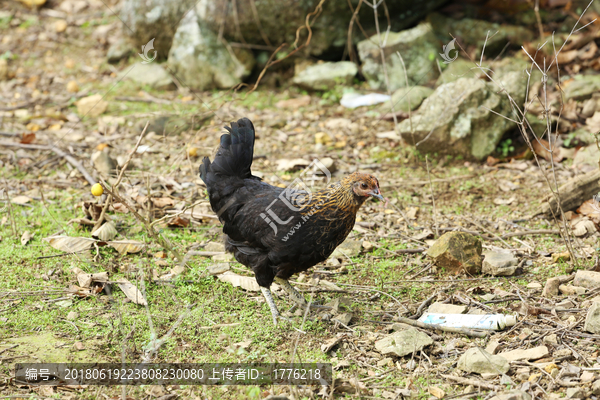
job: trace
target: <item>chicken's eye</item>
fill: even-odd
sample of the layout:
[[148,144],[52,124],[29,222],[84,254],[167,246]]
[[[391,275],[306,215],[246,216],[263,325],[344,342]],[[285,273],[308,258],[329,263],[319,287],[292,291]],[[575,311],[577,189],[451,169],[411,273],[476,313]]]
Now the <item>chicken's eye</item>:
[[368,185],[366,183],[362,183],[361,186],[362,189],[367,189]]

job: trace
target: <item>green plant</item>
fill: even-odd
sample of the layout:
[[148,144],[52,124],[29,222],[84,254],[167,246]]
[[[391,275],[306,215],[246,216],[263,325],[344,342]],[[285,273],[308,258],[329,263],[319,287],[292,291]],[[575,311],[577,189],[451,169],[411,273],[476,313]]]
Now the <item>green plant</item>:
[[497,152],[503,156],[504,157],[506,157],[515,150],[514,146],[512,144],[512,139],[504,139],[506,140],[500,142],[499,146],[497,148]]

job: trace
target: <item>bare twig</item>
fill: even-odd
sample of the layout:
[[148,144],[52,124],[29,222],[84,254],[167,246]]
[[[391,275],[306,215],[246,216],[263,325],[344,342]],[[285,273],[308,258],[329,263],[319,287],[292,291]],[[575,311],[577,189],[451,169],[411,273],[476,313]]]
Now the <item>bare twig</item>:
[[446,332],[458,333],[474,337],[478,337],[482,338],[490,335],[490,332],[476,330],[464,328],[448,327],[440,325],[434,324],[426,324],[422,322],[413,320],[408,318],[401,317],[397,317],[398,322],[405,323],[417,327],[424,329],[438,330]]

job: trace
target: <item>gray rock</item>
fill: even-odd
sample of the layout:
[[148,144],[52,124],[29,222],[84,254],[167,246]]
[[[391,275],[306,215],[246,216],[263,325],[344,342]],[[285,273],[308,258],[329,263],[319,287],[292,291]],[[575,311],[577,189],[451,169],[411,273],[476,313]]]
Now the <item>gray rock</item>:
[[496,354],[501,346],[499,342],[495,340],[490,340],[490,341],[486,347],[485,349],[488,353],[492,354]]
[[538,282],[530,282],[526,287],[529,289],[537,291],[538,290],[542,289],[542,285]]
[[595,333],[600,333],[600,303],[593,302],[591,306],[588,311],[585,322],[584,327],[584,331]]
[[294,76],[293,83],[298,86],[310,90],[330,90],[340,85],[345,86],[350,85],[354,77],[357,73],[358,69],[354,63],[349,61],[343,61],[341,62],[326,62],[310,66],[304,69]]
[[229,263],[215,263],[213,264],[209,264],[207,267],[208,271],[210,275],[218,275],[230,270],[230,266]]
[[482,74],[480,70],[472,61],[466,60],[462,58],[457,58],[457,59],[448,64],[443,64],[447,66],[446,67],[438,78],[436,82],[436,86],[439,86],[443,84],[453,82],[461,78],[478,78]]
[[127,58],[132,53],[131,45],[123,38],[118,38],[109,48],[107,52],[107,61],[112,64],[116,63],[123,59]]
[[598,161],[600,158],[600,152],[595,144],[594,145],[590,145],[580,149],[576,153],[573,162],[573,166],[580,165],[588,165],[598,167]]
[[340,313],[335,316],[333,320],[336,320],[347,326],[349,324],[353,317],[353,314],[349,312],[347,313]]
[[548,348],[545,346],[537,346],[539,347],[532,348],[525,350],[521,349],[517,349],[510,351],[497,354],[509,361],[532,360],[536,360],[541,358],[546,357],[550,354]]
[[533,40],[533,34],[528,29],[518,26],[502,25],[481,20],[466,18],[455,19],[446,17],[437,13],[433,13],[428,16],[428,20],[432,25],[436,35],[441,42],[446,43],[452,40],[450,33],[459,40],[463,47],[471,47],[475,48],[475,55],[478,59],[485,42],[485,55],[488,59],[492,59],[497,56],[508,43],[513,47],[519,48],[524,42]]
[[497,355],[493,355],[480,348],[470,348],[459,358],[457,368],[466,372],[472,372],[480,374],[486,373],[499,375],[508,372],[509,368],[509,362],[504,358]]
[[[422,104],[423,100],[433,93],[433,89],[422,86],[413,86],[409,87],[398,88],[392,95],[392,99],[391,100],[394,105],[394,111],[396,112],[400,111],[405,112],[411,111],[417,109]],[[382,114],[392,113],[392,108],[390,102],[384,102],[377,110]]]
[[135,64],[132,68],[127,68],[121,72],[120,77],[133,81],[142,85],[147,85],[155,89],[162,90],[166,90],[175,89],[176,87],[169,73],[159,64],[155,62],[152,62],[147,64],[139,63]]
[[597,396],[600,395],[600,379],[595,381],[594,381],[592,385],[592,394]]
[[[141,51],[141,47],[154,38],[153,46],[157,53],[157,59],[166,59],[179,22],[187,11],[196,3],[196,0],[166,1],[160,0],[122,0],[121,5],[120,18],[127,27],[121,31],[128,35],[136,48]],[[151,51],[150,55],[155,54]]]
[[555,358],[572,356],[572,352],[570,349],[566,348],[564,349],[560,349],[553,352],[553,355]]
[[542,341],[546,344],[550,344],[554,346],[558,346],[558,338],[556,334],[551,334],[546,336],[545,336]]
[[435,302],[428,307],[428,313],[452,314],[463,314],[466,310],[466,306],[462,306],[450,304],[446,304],[437,302]]
[[[222,31],[225,39],[234,42],[241,42],[264,46],[265,44],[276,47],[283,43],[293,44],[296,40],[296,34],[299,27],[304,27],[307,14],[315,10],[320,0],[263,0],[259,1],[245,0],[236,0],[235,4],[228,0],[199,0],[197,8],[198,12],[214,32]],[[322,4],[317,17],[311,17],[311,45],[301,50],[301,54],[321,55],[331,49],[340,51],[347,47],[348,29],[353,13],[346,0],[327,0]],[[386,2],[387,11],[393,18],[393,29],[400,30],[414,25],[422,18],[445,1],[443,0],[431,0],[420,2],[409,0],[396,0]],[[358,13],[357,20],[367,32],[375,32],[373,9],[363,4]],[[355,44],[362,36],[355,23],[352,39]],[[305,43],[307,35],[306,28],[300,32],[299,45]],[[380,24],[386,23],[382,8],[380,8]],[[353,2],[354,8],[358,4],[357,0]]]
[[412,328],[411,329],[403,330],[395,332],[378,341],[375,342],[376,349],[383,354],[387,354],[391,353],[400,356],[411,354],[422,349],[426,346],[430,345],[434,342],[428,335],[416,329]]
[[497,395],[492,397],[490,400],[531,400],[531,394],[530,396],[527,392],[520,390],[513,390],[506,392],[497,394]]
[[571,398],[578,399],[586,397],[582,388],[580,387],[571,387],[566,389],[566,396],[567,398]]
[[489,251],[483,252],[484,258],[482,265],[482,273],[494,276],[511,276],[515,274],[518,266],[518,259],[511,253],[505,253]]
[[482,247],[480,239],[470,234],[462,232],[448,232],[441,236],[426,252],[433,259],[434,263],[439,269],[443,269],[447,273],[453,274],[466,273],[472,275],[478,274],[481,270],[482,256]]
[[550,297],[557,296],[558,294],[558,289],[560,284],[560,280],[559,279],[555,277],[556,278],[549,278],[546,282],[546,283],[542,292],[542,296],[547,298]]
[[592,117],[594,113],[598,110],[598,102],[596,98],[592,98],[583,102],[581,113],[580,113],[583,117],[588,118]]
[[578,270],[575,275],[573,283],[574,286],[580,286],[585,288],[592,289],[600,287],[600,272],[591,271],[585,270]]
[[[413,28],[399,32],[390,32],[385,43],[384,52],[390,91],[406,86],[405,72],[397,52],[402,55],[406,69],[406,75],[408,79],[408,86],[425,84],[438,76],[438,71],[435,65],[435,58],[440,50],[439,45],[434,35],[430,24],[422,23]],[[386,83],[379,45],[384,40],[383,33],[380,38],[376,35],[362,41],[357,44],[359,56],[363,64],[362,71],[370,86],[374,89],[385,89]]]
[[[514,128],[514,124],[499,115],[512,116],[512,110],[507,96],[499,92],[500,88],[493,84],[478,79],[462,78],[456,81],[439,86],[432,95],[425,100],[417,112],[412,115],[412,124],[408,119],[401,122],[398,127],[399,132],[405,139],[413,144],[420,142],[418,149],[422,151],[459,155],[469,158],[482,159],[493,152],[505,132]],[[496,81],[512,94],[517,104],[524,97],[525,87],[521,85],[521,77],[518,72],[510,72]],[[410,133],[412,125],[415,133]]]
[[600,75],[576,75],[573,81],[564,88],[566,100],[573,99],[578,100],[582,100],[590,98],[593,94],[600,91]]
[[217,88],[222,89],[230,88],[240,83],[244,77],[248,76],[251,70],[240,61],[233,52],[228,49],[198,16],[192,9],[181,21],[175,34],[168,58],[168,64],[182,84],[192,89],[199,90],[205,90]]

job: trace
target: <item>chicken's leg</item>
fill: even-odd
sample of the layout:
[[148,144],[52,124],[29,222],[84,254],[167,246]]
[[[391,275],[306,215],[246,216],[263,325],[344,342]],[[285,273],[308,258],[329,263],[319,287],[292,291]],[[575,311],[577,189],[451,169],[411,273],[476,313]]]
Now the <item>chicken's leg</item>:
[[260,288],[263,295],[264,296],[272,314],[274,325],[277,325],[277,320],[279,316],[279,312],[276,306],[269,288],[263,287],[261,286]]

